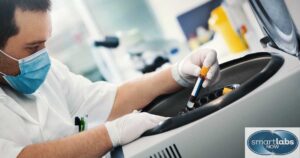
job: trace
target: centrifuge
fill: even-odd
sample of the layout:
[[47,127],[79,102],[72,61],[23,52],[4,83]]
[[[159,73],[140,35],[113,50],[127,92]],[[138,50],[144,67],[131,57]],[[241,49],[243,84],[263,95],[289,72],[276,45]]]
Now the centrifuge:
[[144,133],[142,137],[126,145],[118,147],[112,150],[110,154],[112,158],[130,157],[139,158],[143,157],[150,158],[171,158],[192,157],[215,158],[221,157],[226,158],[231,158],[244,157],[244,143],[245,127],[300,127],[300,72],[299,49],[299,37],[293,21],[283,0],[269,1],[271,0],[250,0],[250,5],[266,37],[260,41],[266,46],[265,50],[261,52],[255,52],[222,64],[220,65],[221,73],[221,78],[218,83],[206,89],[202,89],[197,97],[195,109],[189,111],[185,110],[185,107],[191,92],[193,88],[187,88],[173,94],[159,97],[142,110],[153,114],[170,117],[170,118]]

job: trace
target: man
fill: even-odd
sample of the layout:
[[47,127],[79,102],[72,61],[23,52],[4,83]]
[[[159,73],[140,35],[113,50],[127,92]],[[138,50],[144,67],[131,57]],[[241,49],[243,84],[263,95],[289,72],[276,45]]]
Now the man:
[[[182,87],[192,86],[202,66],[210,67],[204,86],[208,85],[218,77],[219,69],[216,54],[213,50],[198,50],[183,59],[180,63],[173,66],[141,77],[118,86],[103,82],[92,83],[88,80],[72,73],[63,64],[49,57],[44,45],[51,34],[51,21],[49,16],[50,0],[0,0],[0,80],[1,85],[0,92],[0,147],[1,157],[36,158],[42,158],[53,157],[57,158],[78,157],[100,157],[116,146],[128,143],[139,137],[145,131],[155,126],[166,118],[149,114],[131,111],[141,109],[157,96],[177,91]],[[73,122],[76,117],[80,118],[88,115],[87,120],[97,120],[102,123],[93,128],[79,133],[78,128]]]

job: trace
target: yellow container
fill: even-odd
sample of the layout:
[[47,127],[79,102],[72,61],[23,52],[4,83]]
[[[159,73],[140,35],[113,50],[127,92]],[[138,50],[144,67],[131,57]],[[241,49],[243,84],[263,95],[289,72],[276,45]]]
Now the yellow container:
[[228,17],[223,7],[221,6],[219,6],[211,12],[210,18],[208,22],[209,23],[209,27],[222,36],[226,44],[231,52],[236,53],[242,52],[248,49],[247,45],[244,43],[240,35],[236,32],[232,26]]

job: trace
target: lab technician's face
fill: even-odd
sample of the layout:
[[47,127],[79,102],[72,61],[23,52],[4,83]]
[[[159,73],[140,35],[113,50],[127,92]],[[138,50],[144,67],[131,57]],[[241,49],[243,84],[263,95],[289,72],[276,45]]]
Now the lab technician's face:
[[[15,14],[15,23],[18,28],[19,32],[15,35],[9,38],[5,46],[1,50],[10,56],[17,59],[21,59],[31,55],[36,52],[44,48],[46,40],[50,37],[51,31],[51,22],[49,12],[33,11],[24,11],[20,9],[16,9]],[[18,62],[6,56],[2,53],[0,53],[0,71],[6,74],[15,76],[20,73],[19,66]],[[0,82],[3,84],[7,84],[1,75]]]

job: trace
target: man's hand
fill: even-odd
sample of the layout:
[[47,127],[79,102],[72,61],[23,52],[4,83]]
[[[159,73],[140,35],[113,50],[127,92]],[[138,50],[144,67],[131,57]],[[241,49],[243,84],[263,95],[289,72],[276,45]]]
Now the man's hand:
[[105,125],[107,129],[110,138],[113,146],[116,147],[116,146],[126,144],[134,140],[142,135],[145,131],[154,127],[159,124],[159,122],[166,120],[167,118],[143,112],[142,113],[135,111],[134,112],[126,115],[113,121],[109,122],[108,121]]
[[206,49],[198,49],[187,56],[182,60],[178,63],[173,66],[172,69],[172,75],[176,82],[182,86],[184,87],[188,87],[192,86],[195,82],[197,77],[198,77],[201,70],[201,67],[208,67],[209,69],[208,73],[202,87],[206,87],[211,84],[216,82],[220,76],[220,72],[217,58],[217,54],[214,50]]

